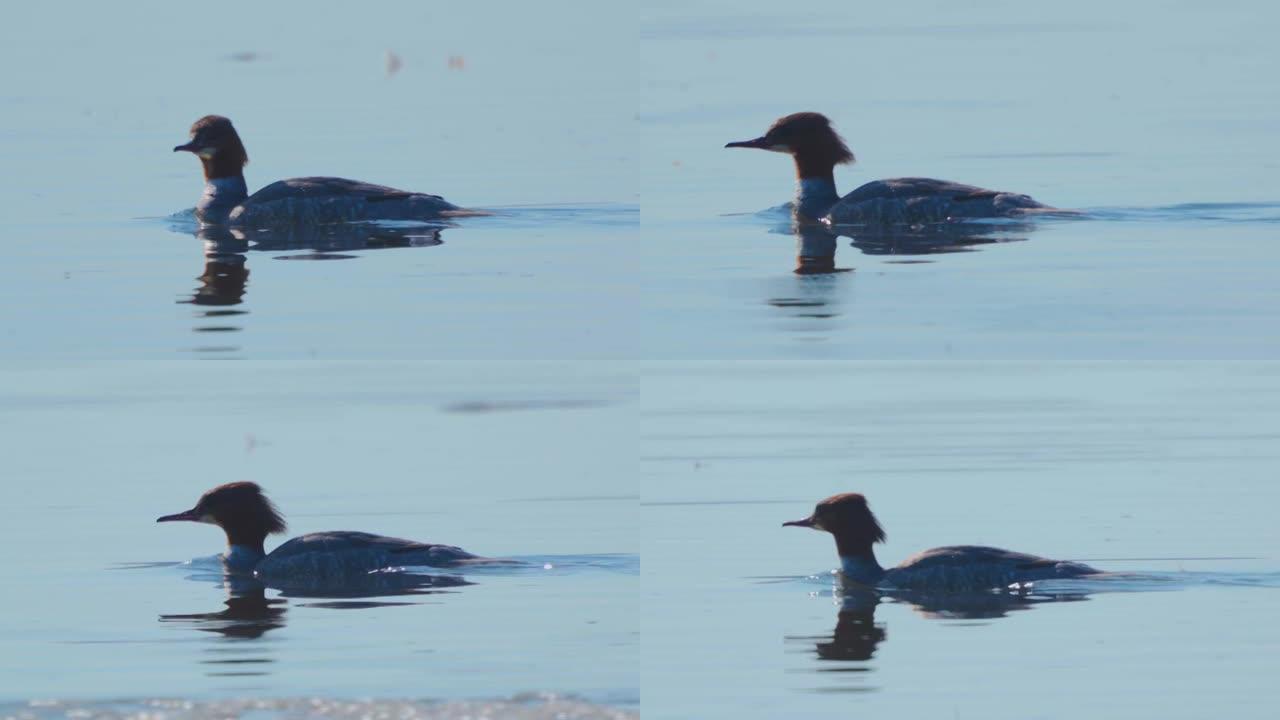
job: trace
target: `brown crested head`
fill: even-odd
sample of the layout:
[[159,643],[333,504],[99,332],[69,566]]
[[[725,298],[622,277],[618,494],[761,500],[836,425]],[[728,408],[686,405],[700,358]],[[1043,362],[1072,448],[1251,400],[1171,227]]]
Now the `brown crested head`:
[[885,541],[886,535],[869,507],[865,497],[858,493],[841,493],[819,501],[810,517],[801,520],[785,522],[784,526],[808,527],[831,533],[836,539],[838,551],[841,556],[855,556],[870,552],[873,544]]
[[214,488],[203,494],[193,508],[185,512],[159,517],[156,522],[183,521],[201,522],[218,525],[226,532],[229,544],[235,545],[260,546],[268,534],[280,533],[286,531],[286,524],[281,514],[256,483],[244,481],[228,483]]
[[175,152],[184,151],[193,153],[201,159],[206,179],[240,176],[249,160],[246,150],[231,121],[224,116],[208,115],[196,121],[192,126],[188,143],[174,147]]
[[737,147],[754,148],[791,154],[795,159],[801,177],[828,175],[835,165],[855,162],[855,157],[838,133],[834,129],[826,116],[816,112],[800,112],[785,116],[775,121],[764,135],[752,140],[728,143],[725,147]]

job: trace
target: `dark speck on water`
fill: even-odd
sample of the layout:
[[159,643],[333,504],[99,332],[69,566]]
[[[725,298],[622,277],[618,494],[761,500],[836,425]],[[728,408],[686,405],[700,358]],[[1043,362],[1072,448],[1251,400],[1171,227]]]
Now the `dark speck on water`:
[[456,413],[483,413],[530,410],[565,409],[575,409],[600,407],[608,403],[601,400],[575,399],[566,399],[562,400],[540,400],[478,401],[465,401],[448,404],[442,408],[445,412]]

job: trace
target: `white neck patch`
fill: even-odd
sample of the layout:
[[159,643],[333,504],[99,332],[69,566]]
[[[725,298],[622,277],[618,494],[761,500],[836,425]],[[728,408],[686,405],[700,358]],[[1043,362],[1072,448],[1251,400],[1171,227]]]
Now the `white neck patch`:
[[865,586],[875,586],[884,575],[886,571],[873,559],[869,560],[862,558],[841,556],[841,570],[845,579]]
[[236,570],[252,570],[262,559],[264,555],[255,549],[241,545],[231,545],[224,557],[224,563],[230,568]]
[[796,202],[795,207],[797,214],[816,220],[822,218],[839,199],[834,183],[826,179],[814,178],[802,178],[798,181]]

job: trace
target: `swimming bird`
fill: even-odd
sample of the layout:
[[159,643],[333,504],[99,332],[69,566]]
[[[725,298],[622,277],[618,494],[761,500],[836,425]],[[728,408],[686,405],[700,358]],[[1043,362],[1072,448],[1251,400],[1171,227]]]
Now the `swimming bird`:
[[854,163],[854,156],[826,116],[815,112],[799,112],[778,119],[763,136],[751,140],[727,143],[725,148],[753,148],[789,154],[794,158],[798,183],[794,212],[799,219],[822,220],[834,225],[915,225],[961,219],[1015,217],[1047,212],[1070,213],[1042,204],[1023,194],[998,191],[943,180],[909,177],[874,181],[861,186],[842,198],[837,194],[834,176],[835,165]]
[[424,543],[354,531],[335,531],[311,533],[291,539],[268,554],[263,550],[266,536],[286,531],[286,524],[281,514],[255,482],[232,482],[214,488],[203,494],[193,508],[184,512],[159,517],[156,522],[189,521],[218,525],[226,535],[229,550],[222,558],[228,570],[238,573],[250,573],[261,578],[330,578],[359,575],[383,569],[404,566],[454,567],[472,562],[490,561],[453,546]]
[[190,129],[190,142],[174,147],[174,152],[191,152],[200,158],[206,183],[203,193],[196,207],[196,217],[203,224],[255,227],[310,225],[369,220],[427,220],[484,213],[462,209],[435,195],[405,191],[375,184],[335,177],[303,177],[277,181],[249,196],[243,173],[248,157],[245,147],[230,120],[224,116],[208,115],[196,121]]
[[828,532],[834,536],[845,581],[858,585],[887,589],[942,591],[969,591],[1007,588],[1010,584],[1057,578],[1070,578],[1096,574],[1100,571],[1078,562],[1052,560],[1033,555],[984,546],[949,546],[930,549],[910,557],[897,566],[886,570],[876,560],[872,545],[884,541],[886,536],[862,494],[844,493],[831,496],[819,502],[810,516],[801,520],[783,522],[783,526],[807,527]]

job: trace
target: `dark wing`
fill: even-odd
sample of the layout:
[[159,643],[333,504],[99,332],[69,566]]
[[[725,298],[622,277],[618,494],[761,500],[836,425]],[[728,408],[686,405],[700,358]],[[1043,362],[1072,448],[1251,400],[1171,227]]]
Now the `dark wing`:
[[416,193],[360,181],[334,177],[303,177],[278,181],[263,188],[249,197],[244,203],[265,203],[294,198],[320,198],[334,196],[339,196],[348,198],[361,197],[370,202],[393,200],[399,200],[422,195],[439,199],[438,196],[431,196],[424,193]]
[[270,553],[271,557],[278,559],[310,553],[333,553],[356,552],[384,553],[389,556],[403,556],[413,553],[419,553],[425,556],[439,556],[443,559],[465,559],[474,556],[454,546],[425,543],[355,531],[331,531],[306,534],[290,540]]
[[864,184],[845,196],[841,202],[862,202],[880,199],[903,199],[913,197],[945,197],[954,201],[993,197],[1001,193],[974,186],[942,180],[926,178],[895,178],[875,181]]
[[829,211],[832,224],[864,224],[909,225],[939,223],[953,220],[1006,217],[1019,217],[1031,212],[1047,212],[1055,210],[1025,195],[992,190],[948,181],[925,178],[898,178],[875,181],[863,185],[847,195]]
[[997,565],[1020,571],[1055,567],[1059,561],[1033,555],[984,546],[946,546],[923,551],[898,564],[897,569],[930,570],[952,567],[970,568],[981,565]]
[[1078,577],[1098,573],[1094,569],[1083,564],[1067,561],[1057,561],[1033,555],[984,546],[952,546],[936,548],[919,553],[886,572],[882,583],[896,589],[911,589],[930,592],[944,591],[949,592],[1007,588],[1010,584],[1062,578]]

